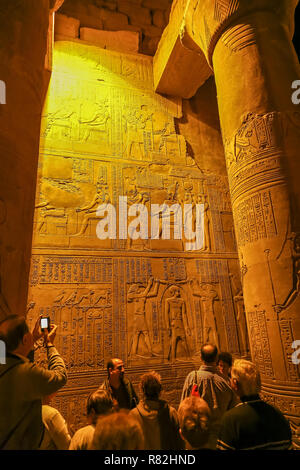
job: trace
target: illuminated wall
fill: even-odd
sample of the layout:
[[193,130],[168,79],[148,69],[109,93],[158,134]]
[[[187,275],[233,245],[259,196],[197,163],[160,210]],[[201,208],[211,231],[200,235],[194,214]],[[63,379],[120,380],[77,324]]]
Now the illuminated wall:
[[[203,341],[210,340],[235,354],[247,354],[248,345],[227,178],[198,167],[188,151],[185,137],[176,132],[176,120],[182,117],[182,104],[180,99],[169,99],[153,92],[152,58],[141,55],[126,55],[74,42],[58,41],[55,48],[53,73],[42,122],[38,188],[36,202],[35,223],[28,309],[28,316],[31,322],[41,313],[48,314],[59,327],[56,343],[69,368],[69,381],[56,399],[56,404],[75,429],[84,422],[85,398],[89,392],[97,387],[106,375],[105,364],[110,357],[120,357],[125,361],[127,373],[136,384],[139,376],[146,369],[154,369],[162,374],[166,396],[174,404],[178,403],[185,375],[199,363],[199,351]],[[150,204],[204,204],[204,247],[197,251],[187,251],[185,240],[97,239],[96,228],[99,221],[96,211],[100,203],[110,203],[117,207],[119,196],[127,196],[128,206],[139,202],[150,210]],[[181,129],[185,128],[181,118]]]

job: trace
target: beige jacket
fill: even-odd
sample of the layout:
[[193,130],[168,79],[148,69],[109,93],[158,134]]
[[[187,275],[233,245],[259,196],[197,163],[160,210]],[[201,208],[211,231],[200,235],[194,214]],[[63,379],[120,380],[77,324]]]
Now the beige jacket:
[[7,357],[7,363],[0,366],[0,449],[15,450],[27,450],[38,449],[43,437],[42,408],[42,398],[55,392],[61,388],[67,382],[67,374],[64,362],[54,346],[47,349],[48,361],[48,370],[28,361],[28,359],[10,354]]

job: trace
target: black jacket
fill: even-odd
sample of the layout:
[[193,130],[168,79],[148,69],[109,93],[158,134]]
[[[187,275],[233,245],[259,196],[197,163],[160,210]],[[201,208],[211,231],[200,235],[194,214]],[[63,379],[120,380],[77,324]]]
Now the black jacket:
[[[126,392],[128,399],[128,409],[132,409],[136,407],[139,402],[138,396],[137,395],[132,384],[128,379],[124,378],[122,382],[122,384]],[[115,398],[112,387],[111,386],[108,379],[106,379],[101,385],[98,390],[106,390],[109,392],[113,399]]]

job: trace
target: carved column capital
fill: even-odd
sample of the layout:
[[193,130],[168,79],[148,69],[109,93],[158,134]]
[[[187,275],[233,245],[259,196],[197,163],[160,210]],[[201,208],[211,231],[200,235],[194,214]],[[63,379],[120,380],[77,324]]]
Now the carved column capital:
[[[299,0],[279,0],[275,2],[272,0],[242,0],[190,0],[187,4],[185,14],[185,28],[191,38],[197,43],[204,53],[210,66],[212,66],[212,57],[216,44],[229,27],[231,28],[242,22],[248,22],[247,17],[262,13],[270,13],[276,22],[281,23],[289,32],[291,38],[294,31],[294,12]],[[247,30],[246,35],[250,32]]]
[[61,6],[64,2],[64,0],[50,0],[50,13],[56,12]]

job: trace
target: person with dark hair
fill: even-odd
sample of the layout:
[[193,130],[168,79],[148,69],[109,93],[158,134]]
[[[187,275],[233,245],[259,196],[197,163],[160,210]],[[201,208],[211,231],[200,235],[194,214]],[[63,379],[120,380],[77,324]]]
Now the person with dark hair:
[[96,426],[93,441],[90,450],[144,450],[144,439],[141,427],[137,420],[130,416],[126,410],[122,410],[122,411],[111,414],[107,416],[101,417],[99,419]]
[[99,417],[105,415],[109,414],[113,412],[113,401],[110,394],[104,390],[98,390],[91,393],[87,400],[87,413],[88,425],[78,430],[74,435],[69,446],[69,450],[87,450],[91,446],[93,439],[96,425]]
[[145,450],[174,450],[183,448],[182,441],[179,434],[179,427],[177,414],[176,410],[165,401],[160,399],[160,395],[162,388],[160,375],[154,371],[143,374],[140,380],[140,389],[144,399],[130,412],[130,416],[132,416],[138,421],[142,428],[145,440],[144,444]]
[[184,399],[181,403],[178,409],[178,414],[180,429],[180,434],[185,443],[186,450],[194,450],[207,448],[209,437],[211,413],[208,404],[201,397],[192,396]]
[[225,380],[229,383],[230,383],[230,371],[232,364],[232,355],[228,352],[220,352],[218,356],[217,367],[220,373]]
[[[57,326],[51,325],[49,333],[46,329],[41,333],[39,316],[32,334],[29,330],[25,318],[17,315],[10,315],[0,322],[0,339],[6,344],[6,363],[0,365],[0,386],[1,390],[0,399],[0,449],[15,450],[29,450],[38,449],[42,441],[44,429],[42,419],[42,399],[46,396],[50,395],[59,390],[67,381],[66,365],[53,344],[56,333]],[[30,362],[28,356],[33,349],[34,343],[44,335],[44,346],[47,350],[48,370]]]
[[199,396],[207,402],[212,414],[210,431],[209,446],[211,449],[215,449],[221,418],[225,412],[236,405],[238,401],[238,398],[228,383],[218,372],[216,367],[218,356],[218,350],[216,346],[210,343],[205,343],[201,349],[201,358],[203,363],[198,371],[190,372],[186,378],[182,392],[181,401],[190,396],[194,385],[196,384]]
[[116,358],[108,360],[107,365],[108,379],[105,380],[101,385],[98,390],[104,390],[108,391],[114,401],[115,407],[119,409],[132,409],[138,404],[139,400],[137,395],[132,384],[128,379],[124,377],[125,370],[123,360]]

